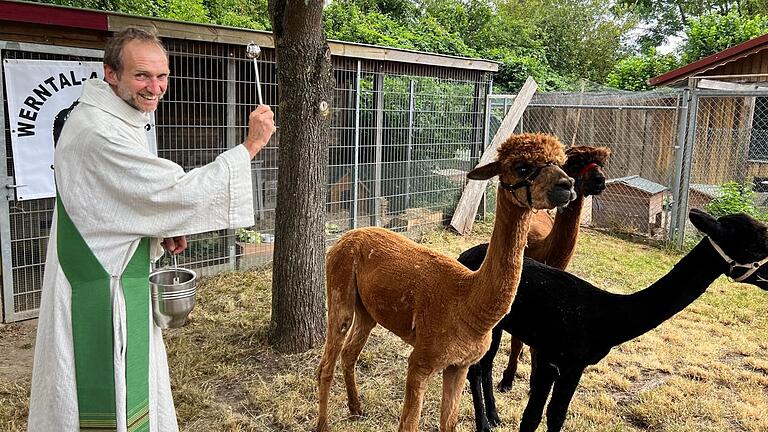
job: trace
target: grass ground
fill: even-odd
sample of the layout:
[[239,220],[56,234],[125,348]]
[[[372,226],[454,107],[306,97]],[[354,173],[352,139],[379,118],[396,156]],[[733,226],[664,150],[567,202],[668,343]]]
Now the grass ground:
[[[565,431],[667,431],[671,432],[732,431],[768,431],[768,294],[756,288],[720,279],[693,305],[658,328],[613,350],[601,363],[587,370],[569,411]],[[270,274],[269,270],[225,274],[205,280],[199,290],[199,303],[187,327],[166,332],[176,406],[183,431],[308,431],[313,427],[317,408],[314,373],[322,347],[297,355],[283,355],[273,352],[266,343],[270,304]],[[338,368],[331,395],[330,410],[333,431],[395,431],[402,403],[408,346],[381,328],[376,328],[360,358],[358,380],[367,416],[351,420],[346,407],[345,393]],[[584,229],[571,268],[578,275],[612,292],[631,292],[644,287],[660,277],[679,259],[678,255]],[[27,370],[0,378],[0,431],[24,431],[29,378]],[[530,361],[525,358],[511,393],[496,395],[503,423],[499,431],[514,431],[526,404]],[[422,242],[451,256],[487,238],[488,225],[481,225],[474,235],[462,238],[441,230],[423,235]],[[438,431],[440,382],[437,376],[430,384],[422,416],[422,430]],[[29,349],[30,341],[18,337],[19,326],[0,327],[2,349]],[[461,404],[460,431],[472,431],[473,419],[469,392],[465,391]],[[509,342],[505,335],[494,376],[499,377]]]

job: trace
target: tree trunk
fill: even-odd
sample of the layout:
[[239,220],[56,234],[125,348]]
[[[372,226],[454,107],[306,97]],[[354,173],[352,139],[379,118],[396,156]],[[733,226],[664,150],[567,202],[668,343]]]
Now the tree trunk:
[[279,172],[278,177],[272,295],[272,314],[270,330],[270,342],[277,351],[294,353],[305,351],[324,341],[326,325],[324,274],[325,246],[324,237],[327,170],[331,120],[330,105],[333,88],[333,76],[330,53],[323,30],[322,18],[323,2],[318,0],[268,0],[276,48],[279,96]]

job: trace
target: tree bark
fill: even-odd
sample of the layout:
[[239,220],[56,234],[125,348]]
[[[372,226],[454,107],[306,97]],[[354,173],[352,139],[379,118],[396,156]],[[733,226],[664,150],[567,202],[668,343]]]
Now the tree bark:
[[325,256],[324,229],[328,155],[331,122],[330,107],[333,88],[333,76],[330,51],[324,34],[322,20],[323,0],[269,0],[269,11],[275,40],[279,91],[279,172],[278,177],[272,293],[272,314],[270,330],[270,342],[277,351],[293,353],[306,351],[324,341],[326,328],[324,268]]

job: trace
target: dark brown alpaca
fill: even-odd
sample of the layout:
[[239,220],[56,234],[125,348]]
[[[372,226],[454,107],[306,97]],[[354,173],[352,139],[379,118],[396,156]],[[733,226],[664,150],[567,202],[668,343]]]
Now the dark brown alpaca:
[[413,347],[408,363],[405,397],[398,431],[417,432],[427,379],[442,370],[443,384],[440,431],[454,431],[457,420],[459,400],[469,366],[478,361],[490,346],[490,331],[509,310],[517,288],[522,267],[523,252],[533,210],[564,205],[574,198],[573,181],[559,167],[565,160],[562,144],[550,135],[528,134],[512,136],[499,147],[497,161],[475,169],[468,174],[469,179],[484,180],[499,175],[496,219],[488,251],[488,258],[477,271],[470,271],[454,259],[430,250],[398,234],[379,228],[364,228],[353,230],[342,236],[327,254],[328,335],[318,371],[319,403],[317,431],[328,431],[328,398],[336,361],[340,354],[350,410],[353,415],[360,415],[362,411],[355,379],[355,365],[372,329],[379,323]]
[[[562,169],[575,180],[575,187],[577,198],[560,211],[554,219],[547,212],[540,212],[533,216],[528,236],[528,246],[525,251],[525,256],[558,269],[565,270],[570,262],[574,252],[577,239],[579,234],[581,215],[585,198],[591,195],[599,195],[605,188],[605,176],[602,169],[611,152],[607,147],[574,146],[565,151],[567,159]],[[524,345],[520,340],[512,336],[508,363],[498,387],[502,393],[511,389],[516,372],[518,359]]]

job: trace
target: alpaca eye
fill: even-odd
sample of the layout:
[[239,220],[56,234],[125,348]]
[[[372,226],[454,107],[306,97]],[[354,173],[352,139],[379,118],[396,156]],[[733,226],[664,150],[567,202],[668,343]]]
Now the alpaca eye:
[[516,168],[516,169],[519,175],[526,175],[530,173],[532,169],[532,166],[528,165],[521,165]]

